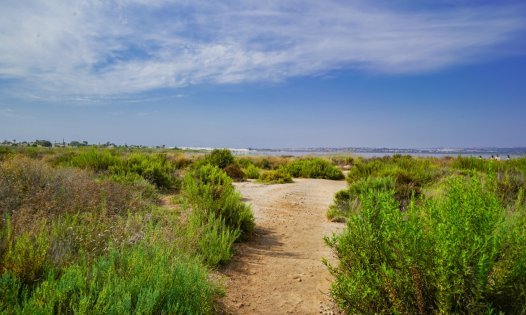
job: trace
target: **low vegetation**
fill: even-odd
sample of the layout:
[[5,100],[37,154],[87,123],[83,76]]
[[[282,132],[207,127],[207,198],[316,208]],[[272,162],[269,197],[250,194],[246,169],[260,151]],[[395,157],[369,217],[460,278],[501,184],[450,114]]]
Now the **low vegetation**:
[[417,198],[422,195],[423,190],[432,186],[448,173],[446,166],[442,165],[438,160],[419,158],[413,158],[409,156],[396,155],[391,157],[374,158],[363,160],[355,160],[354,163],[347,176],[347,180],[349,184],[348,189],[337,194],[334,203],[330,208],[327,215],[329,219],[337,221],[344,221],[346,217],[355,213],[360,203],[359,196],[363,193],[369,190],[378,191],[391,189],[395,191],[395,197],[399,204],[402,210],[407,207],[412,198]]
[[332,164],[328,161],[320,158],[308,158],[304,159],[294,159],[280,168],[285,172],[289,174],[293,177],[313,178],[337,180],[344,179],[344,176],[341,170]]
[[102,176],[111,176],[128,181],[141,177],[158,188],[168,190],[176,188],[178,184],[176,174],[177,164],[168,159],[167,155],[163,154],[150,154],[135,152],[124,155],[117,151],[90,148],[85,150],[78,150],[59,155],[54,158],[54,163],[59,165],[80,168],[93,171]]
[[347,223],[344,233],[325,239],[339,259],[335,264],[326,263],[335,279],[330,292],[340,307],[348,313],[498,313],[523,314],[526,308],[526,159],[495,161],[472,158],[425,159],[400,156],[370,159],[350,158],[235,157],[227,150],[215,150],[207,155],[187,155],[174,150],[81,147],[77,148],[0,147],[0,313],[13,314],[85,313],[101,314],[114,313],[212,314],[220,312],[216,302],[223,289],[210,275],[210,271],[229,262],[233,254],[233,245],[250,237],[255,225],[253,213],[233,187],[233,182],[250,178],[265,183],[288,183],[295,177],[342,179],[340,168],[348,168],[348,188],[338,193],[328,214],[329,218]]
[[277,169],[279,170],[271,170],[265,171],[261,173],[258,179],[259,182],[266,184],[279,184],[292,183],[293,181],[291,175],[281,169]]
[[261,170],[252,164],[248,164],[243,170],[243,171],[245,175],[248,179],[259,179],[261,171]]
[[357,161],[348,174],[349,188],[336,194],[335,201],[327,215],[335,220],[348,222],[343,233],[326,239],[327,244],[334,250],[339,261],[336,265],[327,264],[335,279],[330,292],[341,308],[350,313],[400,313],[404,314],[463,313],[497,313],[522,314],[526,309],[526,209],[524,193],[526,189],[524,159],[505,161],[492,161],[473,158],[437,159],[421,159],[399,156]]
[[[216,300],[222,293],[220,286],[209,278],[210,269],[229,261],[233,253],[232,246],[235,241],[249,237],[254,227],[254,220],[250,207],[244,204],[232,184],[232,180],[221,168],[208,164],[193,168],[191,160],[177,156],[157,153],[88,148],[74,149],[54,149],[29,148],[22,150],[2,150],[0,164],[0,313],[44,314],[55,313],[146,313],[209,314],[218,312]],[[162,195],[168,192],[175,196],[171,207],[160,206]]]

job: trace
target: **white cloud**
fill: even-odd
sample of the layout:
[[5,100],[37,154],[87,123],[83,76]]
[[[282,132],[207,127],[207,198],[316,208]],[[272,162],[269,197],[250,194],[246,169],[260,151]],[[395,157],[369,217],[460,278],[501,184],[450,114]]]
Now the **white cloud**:
[[374,8],[368,2],[326,1],[209,1],[161,1],[126,0],[107,2],[98,0],[72,1],[49,0],[45,1],[15,1],[3,5],[0,22],[0,78],[12,80],[2,88],[42,97],[61,97],[71,99],[95,99],[170,87],[179,87],[203,83],[235,83],[255,81],[278,81],[298,76],[313,76],[341,69],[354,69],[365,72],[395,74],[416,73],[440,69],[460,64],[482,61],[502,53],[516,53],[513,43],[525,30],[524,7],[495,7],[487,6],[430,12],[413,12]]

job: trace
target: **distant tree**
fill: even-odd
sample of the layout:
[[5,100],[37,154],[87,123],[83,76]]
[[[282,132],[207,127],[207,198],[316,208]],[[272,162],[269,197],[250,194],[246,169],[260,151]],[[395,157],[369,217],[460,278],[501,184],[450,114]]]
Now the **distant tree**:
[[48,147],[52,147],[52,143],[50,141],[46,140],[36,140],[35,143],[37,146]]
[[234,163],[234,157],[229,149],[214,149],[208,157],[210,164],[217,166],[222,169],[231,164]]

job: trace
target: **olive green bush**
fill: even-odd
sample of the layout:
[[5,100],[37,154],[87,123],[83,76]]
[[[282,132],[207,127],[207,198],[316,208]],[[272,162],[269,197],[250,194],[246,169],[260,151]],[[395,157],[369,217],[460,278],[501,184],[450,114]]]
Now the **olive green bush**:
[[344,179],[344,176],[341,170],[336,167],[328,161],[320,158],[307,158],[303,159],[295,159],[283,166],[281,169],[285,172],[289,173],[293,177],[313,178],[326,179],[337,180]]
[[526,210],[523,206],[510,214],[501,204],[491,185],[484,185],[478,177],[454,177],[447,181],[447,189],[442,196],[409,203],[406,211],[401,211],[393,189],[376,191],[371,189],[360,194],[361,209],[349,216],[346,229],[343,233],[326,239],[327,244],[334,250],[340,262],[335,266],[328,264],[335,279],[330,292],[341,308],[352,314],[387,313],[420,314],[441,313],[494,313],[498,312],[521,314],[526,310],[526,267]]

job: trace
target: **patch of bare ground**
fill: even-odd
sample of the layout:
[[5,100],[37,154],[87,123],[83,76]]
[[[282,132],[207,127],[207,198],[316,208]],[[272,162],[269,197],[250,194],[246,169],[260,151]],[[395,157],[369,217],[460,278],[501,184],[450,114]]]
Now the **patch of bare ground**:
[[343,229],[343,224],[329,222],[325,216],[326,211],[337,191],[345,188],[345,181],[335,181],[312,179],[295,179],[293,184],[267,185],[250,182],[237,183],[236,187],[241,193],[247,202],[251,204],[256,218],[256,227],[254,235],[250,241],[241,243],[236,246],[236,254],[231,263],[221,271],[225,278],[226,296],[223,300],[224,314],[337,314],[338,310],[328,295],[331,277],[322,261],[323,256],[331,260],[332,254],[329,248],[324,244],[323,237]]

